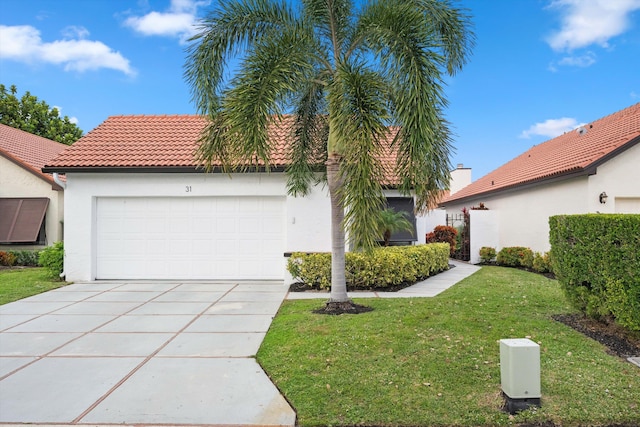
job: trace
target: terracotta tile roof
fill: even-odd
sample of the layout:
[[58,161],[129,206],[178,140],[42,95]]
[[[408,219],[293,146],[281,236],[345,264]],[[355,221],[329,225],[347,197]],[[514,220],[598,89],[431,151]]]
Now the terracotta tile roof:
[[2,124],[0,124],[0,154],[34,174],[56,186],[51,175],[42,172],[43,167],[68,147],[67,145],[45,138]]
[[568,175],[593,173],[593,169],[619,151],[626,149],[640,141],[640,103],[585,125],[580,129],[574,130],[535,146],[519,156],[474,182],[442,201],[441,205],[447,203],[545,180]]
[[[47,165],[47,169],[126,168],[181,168],[194,169],[200,166],[195,157],[195,153],[201,133],[206,124],[206,118],[196,115],[132,115],[128,116],[112,116],[79,140],[68,150]],[[282,126],[274,126],[270,128],[271,140],[274,145],[271,160],[272,166],[276,167],[285,165],[285,142],[290,128],[289,121],[286,117]]]
[[[194,170],[200,166],[195,157],[195,153],[201,133],[206,123],[206,118],[196,115],[131,115],[127,116],[112,116],[80,139],[59,156],[48,163],[45,170],[60,171],[83,170],[110,170],[139,169],[154,170],[181,169]],[[273,145],[271,160],[271,167],[283,167],[287,165],[287,142],[292,123],[292,116],[284,116],[283,121],[270,127],[270,140]],[[381,159],[384,163],[387,185],[398,184],[393,174],[393,166],[396,154],[386,149]]]

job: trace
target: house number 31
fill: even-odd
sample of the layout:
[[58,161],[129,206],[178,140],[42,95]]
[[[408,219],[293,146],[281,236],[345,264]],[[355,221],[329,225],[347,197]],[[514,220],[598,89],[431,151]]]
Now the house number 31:
[[188,185],[186,186],[185,187],[185,192],[188,192],[186,193],[192,192],[192,186]]

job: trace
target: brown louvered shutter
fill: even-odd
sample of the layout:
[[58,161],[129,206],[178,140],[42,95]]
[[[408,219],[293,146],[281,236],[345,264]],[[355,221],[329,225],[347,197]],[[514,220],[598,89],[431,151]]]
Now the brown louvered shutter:
[[37,242],[39,233],[44,219],[49,202],[49,198],[2,198],[0,201],[0,243],[33,243]]

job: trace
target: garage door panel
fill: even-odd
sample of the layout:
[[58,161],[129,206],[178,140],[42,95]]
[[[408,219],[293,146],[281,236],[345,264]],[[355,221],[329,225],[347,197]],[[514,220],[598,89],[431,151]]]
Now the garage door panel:
[[261,223],[259,218],[249,217],[240,217],[238,225],[242,233],[246,234],[247,233],[257,233],[261,230],[260,223]]
[[278,279],[283,278],[284,222],[284,197],[210,197],[206,198],[99,198],[97,202],[97,249],[96,276],[100,279]]

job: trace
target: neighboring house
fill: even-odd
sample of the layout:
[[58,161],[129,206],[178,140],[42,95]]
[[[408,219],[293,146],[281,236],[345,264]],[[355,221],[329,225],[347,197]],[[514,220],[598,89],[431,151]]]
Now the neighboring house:
[[463,207],[469,209],[483,202],[488,211],[471,211],[471,262],[478,261],[478,249],[482,246],[502,247],[523,246],[542,252],[550,249],[548,220],[550,216],[561,214],[610,213],[640,213],[640,120],[640,102],[630,107],[580,127],[534,147],[502,166],[446,198],[440,203],[440,207],[446,209],[447,214],[458,214]]
[[69,146],[5,125],[0,123],[0,250],[37,249],[63,239],[63,188],[54,179],[51,174],[43,173],[40,169]]
[[[243,173],[203,172],[195,160],[195,153],[200,135],[206,123],[202,116],[175,116],[117,116],[109,118],[45,167],[46,172],[66,173],[67,187],[65,193],[65,272],[68,280],[121,279],[285,279],[286,253],[297,251],[330,251],[330,204],[326,187],[321,184],[314,187],[308,196],[298,198],[287,195],[285,174],[287,125],[272,127],[270,137],[274,148],[270,173],[264,167]],[[413,198],[402,198],[396,190],[386,190],[390,203],[413,212]],[[422,221],[418,221],[413,238],[399,237],[424,242],[425,229]]]

